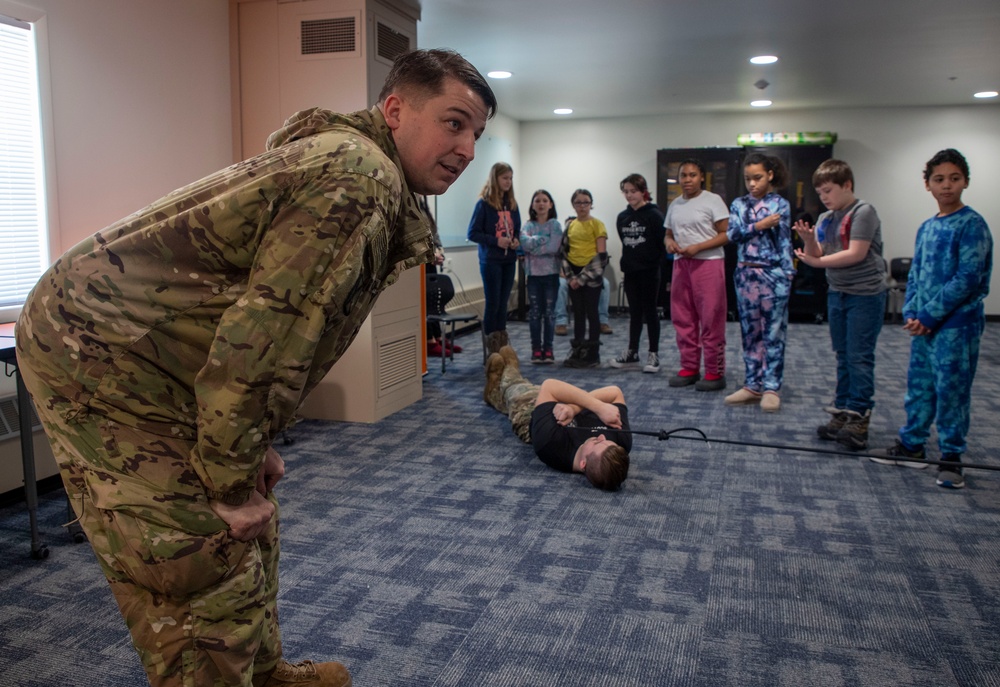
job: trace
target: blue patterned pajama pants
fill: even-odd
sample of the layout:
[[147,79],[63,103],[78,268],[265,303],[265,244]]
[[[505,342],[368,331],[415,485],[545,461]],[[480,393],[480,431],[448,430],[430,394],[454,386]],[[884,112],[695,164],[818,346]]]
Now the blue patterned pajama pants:
[[734,281],[740,318],[743,354],[745,365],[745,388],[758,393],[767,391],[778,392],[782,385],[784,357],[788,318],[788,306],[791,287],[791,281],[783,270],[773,268],[740,266],[734,271]]
[[908,421],[899,431],[900,440],[911,449],[923,446],[929,437],[931,424],[936,423],[939,447],[942,453],[963,453],[967,450],[965,438],[970,426],[971,389],[978,362],[980,339],[985,325],[980,322],[961,327],[942,329],[928,336],[916,336],[912,338],[906,393],[904,404]]

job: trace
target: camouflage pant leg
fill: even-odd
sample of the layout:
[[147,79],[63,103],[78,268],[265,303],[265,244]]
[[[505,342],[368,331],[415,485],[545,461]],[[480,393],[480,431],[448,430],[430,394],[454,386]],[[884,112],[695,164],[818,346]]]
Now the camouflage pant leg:
[[500,385],[503,401],[503,406],[507,414],[514,432],[524,443],[530,443],[530,433],[531,417],[540,387],[523,378],[518,370],[508,367],[505,371]]
[[45,402],[50,392],[30,373],[25,377],[57,459],[67,493],[117,601],[152,686],[250,686],[253,673],[272,669],[282,654],[276,609],[278,553],[278,520],[256,541],[245,543],[234,540],[203,498],[194,497],[199,488],[186,459],[192,447],[191,441],[146,434],[60,403]]

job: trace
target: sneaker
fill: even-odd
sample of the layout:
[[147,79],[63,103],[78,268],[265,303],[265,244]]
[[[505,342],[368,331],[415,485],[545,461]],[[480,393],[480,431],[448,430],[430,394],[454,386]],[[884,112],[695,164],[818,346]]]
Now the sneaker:
[[686,387],[697,383],[701,378],[700,374],[696,371],[690,371],[682,369],[668,381],[669,387]]
[[639,364],[639,360],[636,350],[626,349],[609,363],[611,367],[619,369],[626,367],[631,367]]
[[555,364],[554,353],[552,349],[547,349],[543,351],[543,363],[548,364]]
[[533,364],[539,364],[543,363],[543,352],[539,349],[535,349],[532,353],[530,362]]
[[567,325],[563,324],[556,324],[554,330],[554,334],[558,336],[564,336],[568,335],[568,330]]
[[847,422],[848,417],[845,410],[832,407],[828,407],[823,410],[829,413],[833,416],[826,424],[817,427],[817,434],[820,439],[833,441],[837,439],[837,435]]
[[655,373],[659,371],[660,365],[657,352],[650,351],[648,352],[647,361],[643,369],[643,373]]
[[724,402],[727,405],[740,405],[758,403],[761,401],[761,394],[752,391],[744,387],[725,397]]
[[942,462],[954,463],[954,465],[943,465],[939,466],[936,484],[941,487],[953,489],[960,489],[965,486],[965,482],[963,472],[961,465],[961,455],[949,453],[942,456]]
[[769,413],[777,412],[781,406],[781,400],[777,393],[769,390],[762,395],[760,402],[761,411]]
[[845,423],[835,436],[837,442],[851,450],[857,451],[866,449],[868,445],[868,433],[871,414],[870,408],[863,414],[848,410],[844,412],[845,418]]
[[695,384],[695,389],[699,391],[714,391],[726,389],[727,382],[724,375],[714,375],[706,372],[706,376]]
[[[876,463],[888,465],[895,465],[918,469],[923,469],[927,467],[925,451],[922,446],[913,450],[906,448],[898,438],[894,446],[884,449],[877,449],[870,452],[869,456],[869,460]],[[899,460],[900,457],[909,460]]]
[[612,329],[609,324],[605,323],[601,323],[600,328],[600,333],[606,335],[611,335],[614,333]]
[[307,660],[297,664],[290,664],[282,659],[273,671],[268,674],[261,674],[253,677],[252,687],[280,687],[285,686],[312,687],[351,687],[352,679],[346,667],[336,662],[315,663]]

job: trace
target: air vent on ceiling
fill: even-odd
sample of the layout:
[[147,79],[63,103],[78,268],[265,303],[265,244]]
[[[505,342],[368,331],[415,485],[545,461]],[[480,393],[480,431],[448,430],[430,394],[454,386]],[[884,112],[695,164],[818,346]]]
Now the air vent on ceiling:
[[[0,398],[0,440],[4,440],[19,436],[20,432],[19,416],[16,396],[8,396],[10,397]],[[35,431],[41,429],[40,422],[32,406],[31,411],[31,416],[32,430]]]
[[357,45],[356,16],[343,16],[311,20],[304,20],[300,22],[301,50],[301,55],[323,55],[349,53],[355,53],[358,49]]
[[400,55],[409,52],[411,48],[411,40],[409,36],[391,27],[380,20],[376,20],[376,56],[390,64]]

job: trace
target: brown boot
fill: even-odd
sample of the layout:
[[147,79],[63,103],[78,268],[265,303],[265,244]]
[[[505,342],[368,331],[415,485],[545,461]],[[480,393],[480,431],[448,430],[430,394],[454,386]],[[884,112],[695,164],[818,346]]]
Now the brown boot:
[[483,393],[483,399],[487,404],[499,409],[498,404],[499,400],[500,384],[507,363],[504,357],[498,353],[494,353],[489,356],[486,365],[486,381]]
[[486,357],[488,358],[490,354],[499,352],[500,348],[509,343],[506,330],[499,330],[489,333],[484,339],[484,348]]
[[515,351],[510,345],[505,345],[500,348],[498,352],[504,359],[507,365],[516,369],[520,370],[519,360]]
[[295,664],[291,664],[286,661],[281,660],[273,671],[267,674],[255,676],[252,683],[254,687],[351,687],[352,679],[346,667],[336,662],[315,663],[308,660]]

